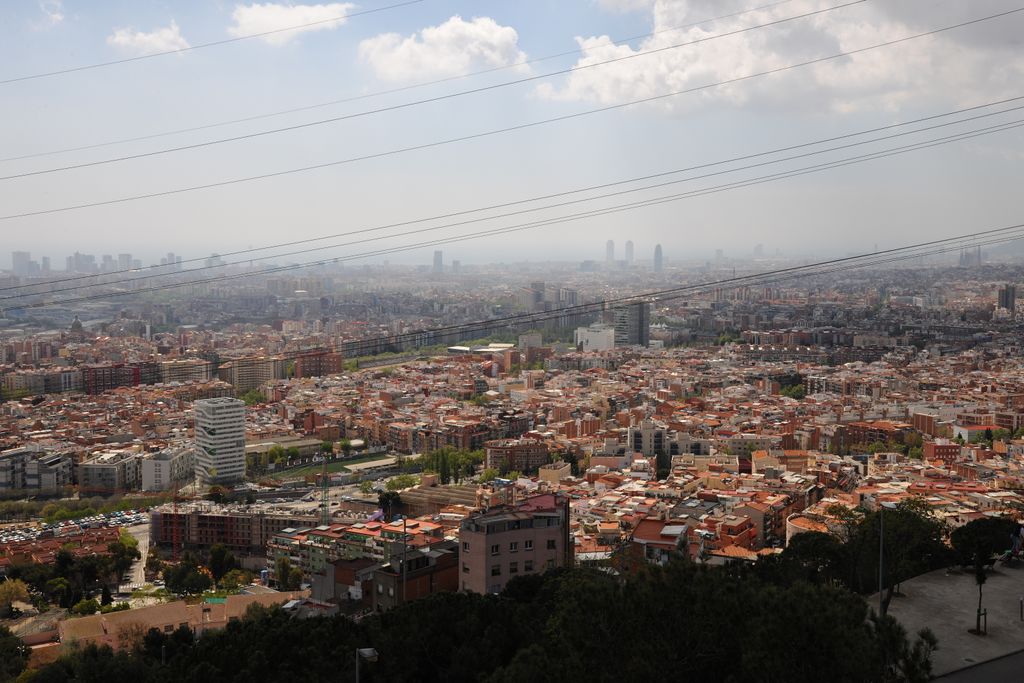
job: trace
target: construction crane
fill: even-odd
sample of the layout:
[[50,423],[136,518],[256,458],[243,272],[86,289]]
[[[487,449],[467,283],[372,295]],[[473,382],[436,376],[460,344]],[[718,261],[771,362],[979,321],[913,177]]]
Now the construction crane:
[[321,525],[325,526],[329,525],[331,516],[329,498],[329,479],[326,454],[323,459],[320,481],[321,496],[320,509],[320,521]]

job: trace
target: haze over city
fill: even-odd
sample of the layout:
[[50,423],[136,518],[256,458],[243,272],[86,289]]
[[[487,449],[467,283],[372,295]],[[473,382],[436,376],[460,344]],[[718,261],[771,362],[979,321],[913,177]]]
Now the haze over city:
[[1024,222],[1019,199],[1024,159],[1024,8],[1006,0],[612,0],[303,2],[14,0],[0,11],[0,682],[490,681],[752,681],[1019,682],[1024,657],[1024,303]]

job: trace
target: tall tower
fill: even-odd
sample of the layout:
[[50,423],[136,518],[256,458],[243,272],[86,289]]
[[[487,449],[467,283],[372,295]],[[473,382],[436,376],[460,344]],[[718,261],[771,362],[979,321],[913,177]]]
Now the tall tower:
[[224,397],[196,400],[193,404],[195,416],[195,439],[199,449],[195,468],[196,478],[205,484],[217,484],[234,483],[245,479],[245,404],[241,400]]
[[660,273],[663,269],[663,254],[662,247],[659,243],[655,248],[654,253],[654,258],[653,262],[654,266],[654,271]]
[[637,345],[648,346],[650,342],[649,330],[650,324],[650,303],[640,302],[614,309],[614,338],[616,347]]
[[433,257],[433,273],[443,273],[443,250],[435,250]]
[[634,245],[632,241],[628,240],[625,244],[625,260],[627,265],[632,265],[634,258]]
[[609,265],[613,264],[615,257],[615,245],[613,240],[608,240],[606,243],[606,263]]
[[998,307],[1012,312],[1015,310],[1016,292],[1016,286],[1011,284],[1006,284],[1006,285],[998,289]]

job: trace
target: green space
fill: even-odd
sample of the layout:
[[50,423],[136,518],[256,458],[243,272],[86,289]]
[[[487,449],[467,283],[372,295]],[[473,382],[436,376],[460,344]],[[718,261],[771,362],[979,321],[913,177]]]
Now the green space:
[[[391,456],[381,454],[373,455],[335,461],[327,463],[327,469],[329,473],[348,472],[347,466],[350,465],[383,460]],[[302,478],[320,473],[323,468],[322,464],[313,464],[295,469],[291,469],[273,474],[282,478],[291,479]]]

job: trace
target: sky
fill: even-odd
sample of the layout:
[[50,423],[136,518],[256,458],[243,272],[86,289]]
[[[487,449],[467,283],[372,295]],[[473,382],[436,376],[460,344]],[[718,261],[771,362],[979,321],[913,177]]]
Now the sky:
[[[1024,172],[1024,127],[858,164],[649,206],[449,244],[386,254],[369,253],[700,190],[1024,119],[1023,109],[935,130],[744,170],[716,163],[1024,95],[1024,12],[763,76],[757,74],[1024,7],[1020,0],[793,0],[768,4],[769,0],[425,0],[368,13],[403,0],[328,3],[119,0],[4,0],[0,8],[0,149],[0,269],[17,249],[51,257],[58,268],[69,253],[131,253],[148,264],[167,251],[190,257],[340,235],[289,249],[269,249],[256,255],[286,263],[337,257],[355,262],[430,263],[434,248],[465,263],[603,260],[606,240],[635,242],[636,258],[649,261],[658,242],[669,260],[703,259],[720,248],[726,256],[748,257],[759,243],[766,253],[799,256],[869,251],[1024,222],[1019,199]],[[413,221],[699,166],[704,170],[609,188],[604,193],[710,173],[717,175],[614,197],[594,198],[595,191],[442,220]],[[345,161],[328,167],[201,190],[20,218],[13,216]],[[14,79],[232,39],[238,41],[40,78]],[[252,117],[245,122],[77,151],[52,152]],[[575,199],[590,201],[463,225],[464,221]],[[210,141],[347,116],[351,118],[219,144]],[[197,144],[196,148],[59,171],[55,169]],[[1020,100],[962,115],[986,114],[1024,105]],[[909,130],[902,128],[843,140],[833,146]],[[770,162],[784,155],[774,153],[742,163]],[[437,145],[510,127],[516,130]],[[401,228],[346,234],[401,223]]]

